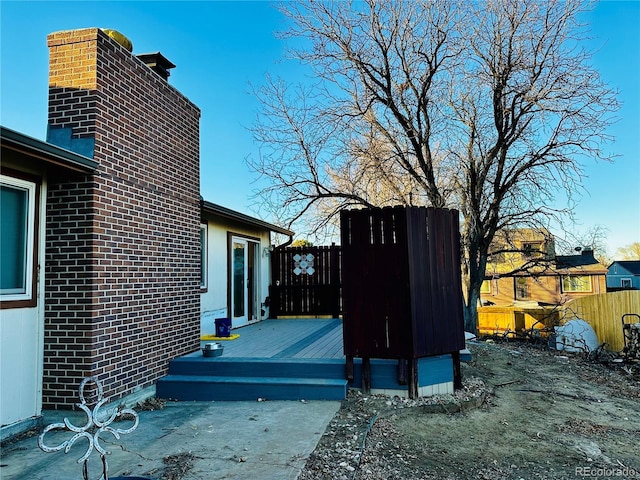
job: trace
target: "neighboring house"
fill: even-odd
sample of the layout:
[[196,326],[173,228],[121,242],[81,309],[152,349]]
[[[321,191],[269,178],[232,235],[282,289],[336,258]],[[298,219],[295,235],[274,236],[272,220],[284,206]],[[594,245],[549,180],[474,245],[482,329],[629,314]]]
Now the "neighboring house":
[[607,269],[595,258],[593,249],[585,246],[578,255],[559,256],[555,256],[555,270],[558,281],[558,286],[560,290],[560,303],[564,303],[569,300],[586,296],[591,295],[606,293],[606,279]]
[[607,269],[597,261],[591,248],[582,249],[580,255],[556,256],[553,238],[549,233],[543,230],[524,229],[511,232],[509,246],[493,247],[501,253],[491,256],[488,262],[484,281],[481,291],[482,304],[507,305],[516,304],[520,302],[554,305],[562,304],[573,298],[606,292],[606,277]]
[[548,326],[557,319],[557,312],[554,308],[573,299],[606,292],[606,279],[607,269],[597,261],[591,248],[583,248],[578,255],[556,256],[553,237],[545,230],[522,229],[509,232],[507,236],[498,237],[492,249],[495,254],[491,255],[487,265],[485,278],[481,290],[481,306],[479,310],[479,330],[483,333],[490,333],[519,330]]
[[[510,305],[518,301],[530,301],[532,294],[537,297],[545,287],[536,282],[529,286],[528,269],[535,267],[537,271],[542,271],[548,268],[555,254],[555,248],[553,238],[549,232],[543,229],[539,230],[529,229],[519,229],[498,233],[492,244],[486,267],[485,279],[481,288],[481,301],[483,305]],[[535,287],[539,292],[531,292],[531,287]]]
[[640,260],[628,261],[615,261],[608,267],[607,280],[607,290],[640,290]]
[[272,233],[288,236],[290,241],[294,233],[288,230],[209,202],[203,200],[201,209],[202,221],[203,269],[201,289],[201,334],[206,335],[215,334],[215,318],[230,318],[234,328],[267,318],[269,313],[268,304],[269,286],[271,278],[271,267],[270,256],[275,242],[271,237]]

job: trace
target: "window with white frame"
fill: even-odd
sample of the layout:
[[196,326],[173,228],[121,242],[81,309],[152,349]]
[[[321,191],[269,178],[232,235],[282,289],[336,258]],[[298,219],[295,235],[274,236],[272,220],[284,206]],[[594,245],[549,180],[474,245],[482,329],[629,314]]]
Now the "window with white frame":
[[0,203],[1,207],[0,226],[0,257],[2,268],[0,268],[0,298],[7,308],[13,305],[4,302],[31,302],[35,304],[34,282],[36,210],[36,198],[37,188],[36,183],[26,180],[5,175],[0,175]]
[[626,289],[631,289],[632,287],[632,279],[630,278],[622,278],[621,281],[621,288]]
[[587,275],[567,275],[562,277],[562,289],[563,293],[583,293],[592,291],[591,277]]
[[200,224],[200,244],[201,248],[200,267],[200,285],[201,289],[207,289],[207,254],[208,250],[207,245],[207,224]]

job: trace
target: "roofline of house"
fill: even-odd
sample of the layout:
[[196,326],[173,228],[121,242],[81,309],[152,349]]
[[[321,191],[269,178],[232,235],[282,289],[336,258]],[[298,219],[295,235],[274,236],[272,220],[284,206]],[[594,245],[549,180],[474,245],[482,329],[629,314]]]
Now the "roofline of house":
[[638,272],[633,271],[636,269],[631,269],[628,267],[640,267],[640,260],[614,260],[614,261],[610,263],[607,267],[607,269],[611,268],[614,264],[618,264],[622,267],[626,269],[629,273],[636,275],[640,274],[640,268]]
[[535,272],[531,271],[507,272],[499,273],[485,272],[485,280],[496,278],[506,278],[529,277],[547,277],[573,275],[607,275],[607,268],[596,268],[586,269],[579,266],[577,267],[568,267],[554,268],[542,271]]
[[201,205],[203,211],[254,226],[262,228],[291,237],[293,237],[294,232],[289,230],[239,212],[230,209],[204,200],[202,200]]
[[85,173],[93,173],[98,167],[99,163],[89,158],[70,151],[46,142],[39,140],[3,126],[0,126],[0,137],[2,146],[21,153],[27,154],[40,159],[46,162],[72,170]]

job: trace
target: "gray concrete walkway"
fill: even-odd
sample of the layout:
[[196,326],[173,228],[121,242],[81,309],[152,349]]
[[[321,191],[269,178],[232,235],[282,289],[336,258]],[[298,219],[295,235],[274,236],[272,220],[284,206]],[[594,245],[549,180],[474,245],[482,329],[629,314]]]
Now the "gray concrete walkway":
[[[103,447],[112,452],[108,457],[109,477],[145,475],[160,479],[163,469],[163,459],[171,455],[190,453],[195,457],[192,468],[182,480],[249,479],[296,479],[308,456],[314,449],[330,421],[340,407],[340,402],[324,401],[297,402],[293,401],[247,402],[168,402],[163,410],[139,412],[140,424],[132,433],[121,436],[119,441],[106,432],[101,435]],[[38,448],[36,436],[4,446],[1,453],[0,479],[5,480],[82,480],[82,466],[75,461],[86,452],[88,441],[80,438],[66,455],[62,452],[45,453]],[[62,421],[65,416],[76,425],[83,425],[85,417],[82,412],[53,411],[45,413],[45,425]],[[50,447],[71,438],[71,432],[48,433],[44,440]],[[99,458],[94,450],[91,473],[99,471]],[[99,474],[93,474],[90,478],[99,478]],[[120,428],[130,426],[129,421]]]

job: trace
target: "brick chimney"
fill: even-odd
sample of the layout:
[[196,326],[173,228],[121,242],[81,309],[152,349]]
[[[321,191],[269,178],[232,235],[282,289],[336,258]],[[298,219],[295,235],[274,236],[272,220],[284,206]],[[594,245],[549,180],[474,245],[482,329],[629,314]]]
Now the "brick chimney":
[[166,372],[167,360],[198,349],[200,332],[200,296],[199,109],[112,37],[98,28],[51,33],[47,38],[50,54],[48,141],[91,155],[99,165],[97,174],[81,177],[48,179],[46,225],[44,408],[70,408],[77,400],[77,387],[83,377],[96,374],[103,384],[105,397],[117,398],[151,385]]
[[582,248],[581,253],[582,258],[587,259],[585,260],[593,261],[593,263],[597,263],[597,260],[595,259],[593,247],[589,246],[586,246]]
[[175,65],[167,59],[159,52],[154,53],[140,54],[136,55],[139,59],[143,61],[146,65],[159,75],[163,80],[167,81],[170,74],[169,70],[176,67]]

